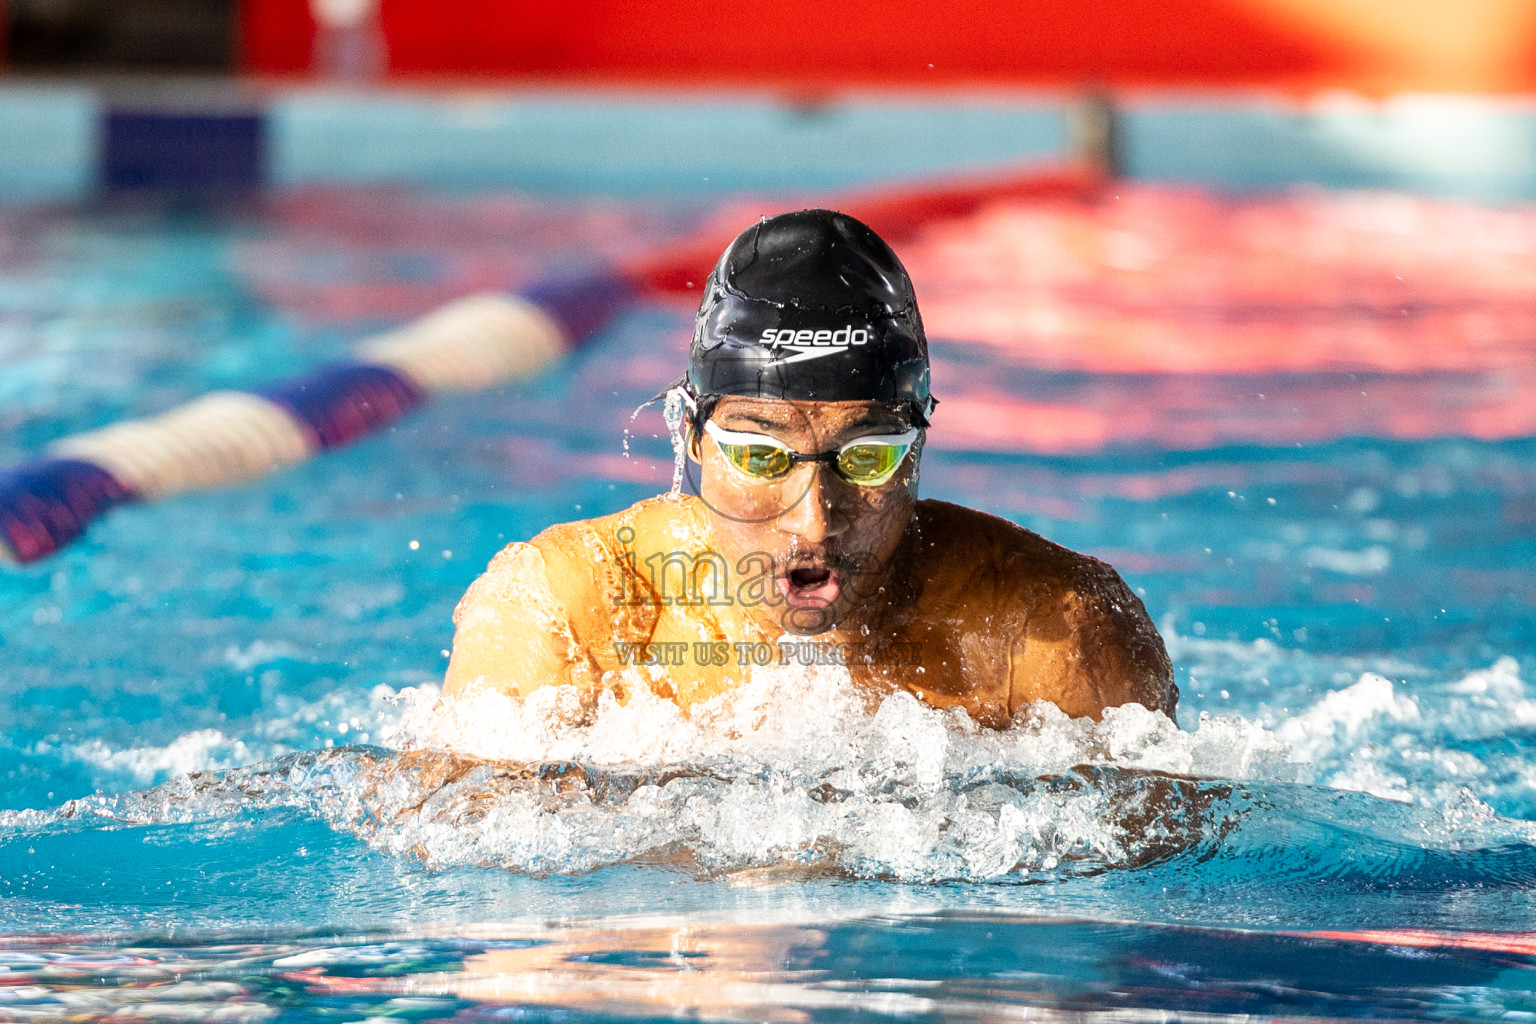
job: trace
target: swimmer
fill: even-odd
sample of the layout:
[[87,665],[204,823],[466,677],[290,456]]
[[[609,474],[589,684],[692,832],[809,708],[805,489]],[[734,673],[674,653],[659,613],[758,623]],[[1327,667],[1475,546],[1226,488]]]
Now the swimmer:
[[456,634],[444,688],[448,697],[488,690],[523,696],[542,686],[571,684],[588,696],[610,691],[623,701],[641,684],[687,708],[739,686],[759,664],[841,665],[873,698],[902,688],[935,708],[961,707],[982,724],[1003,728],[1032,701],[1051,701],[1070,716],[1100,718],[1105,709],[1134,702],[1172,716],[1178,696],[1163,643],[1140,601],[1111,567],[990,514],[917,496],[922,448],[937,401],[930,393],[927,345],[911,282],[894,252],[866,225],[841,213],[810,209],[769,218],[743,232],[723,254],[706,284],[685,374],[669,394],[669,407],[681,414],[688,470],[698,494],[666,493],[609,516],[552,526],[527,542],[508,545],[470,588],[455,611]]

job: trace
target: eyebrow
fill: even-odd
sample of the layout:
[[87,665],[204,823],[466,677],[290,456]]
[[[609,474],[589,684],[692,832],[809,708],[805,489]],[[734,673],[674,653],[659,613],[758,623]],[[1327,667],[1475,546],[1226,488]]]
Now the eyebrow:
[[743,420],[749,423],[768,429],[786,429],[789,425],[786,421],[767,418],[749,413],[726,413],[732,420]]

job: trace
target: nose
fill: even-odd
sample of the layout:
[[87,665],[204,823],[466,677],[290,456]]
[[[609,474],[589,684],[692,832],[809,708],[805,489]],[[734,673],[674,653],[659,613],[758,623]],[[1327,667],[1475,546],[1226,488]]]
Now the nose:
[[[841,482],[834,478],[829,466],[818,463],[803,467],[802,471],[809,473],[806,489],[801,497],[778,518],[776,525],[780,531],[796,536],[811,544],[819,544],[830,538],[842,534],[848,527],[849,519],[840,506]],[[798,488],[786,488],[791,496],[797,492]]]

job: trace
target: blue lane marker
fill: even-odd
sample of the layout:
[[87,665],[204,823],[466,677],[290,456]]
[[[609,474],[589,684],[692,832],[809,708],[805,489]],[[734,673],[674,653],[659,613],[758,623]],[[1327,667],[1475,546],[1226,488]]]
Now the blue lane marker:
[[62,459],[46,461],[0,474],[0,535],[20,562],[30,562],[57,551],[82,534],[89,523],[111,507],[137,500],[137,495],[104,469],[83,461]]
[[369,365],[338,364],[318,371],[302,379],[257,392],[286,408],[309,430],[312,441],[320,450],[338,447],[389,424],[426,401],[426,395],[403,376],[388,368]]
[[524,289],[521,295],[540,308],[560,325],[570,340],[572,347],[579,348],[611,323],[618,314],[636,303],[640,297],[634,284],[621,272],[614,271],[545,279]]
[[256,189],[265,185],[265,116],[256,112],[198,113],[170,111],[107,111],[103,124],[102,181],[108,191],[155,189],[194,191],[228,191]]

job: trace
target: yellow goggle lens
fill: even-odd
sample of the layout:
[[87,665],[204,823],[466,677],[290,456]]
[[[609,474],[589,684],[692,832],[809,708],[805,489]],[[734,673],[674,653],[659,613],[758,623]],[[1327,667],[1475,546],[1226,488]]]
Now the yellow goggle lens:
[[837,463],[838,472],[848,481],[863,485],[878,485],[887,482],[899,467],[907,451],[907,446],[885,444],[860,444],[848,448],[839,453]]
[[743,445],[720,442],[719,448],[733,466],[749,476],[767,479],[785,475],[792,467],[792,461],[788,452],[783,449],[767,445]]

